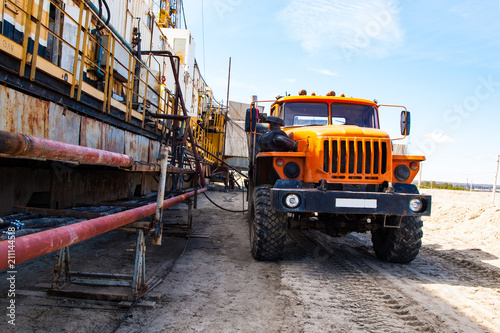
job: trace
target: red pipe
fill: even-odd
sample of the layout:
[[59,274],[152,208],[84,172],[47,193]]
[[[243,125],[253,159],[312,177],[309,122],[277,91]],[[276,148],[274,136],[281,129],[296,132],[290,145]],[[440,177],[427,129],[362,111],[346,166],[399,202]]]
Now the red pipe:
[[132,166],[134,162],[132,158],[126,155],[97,149],[90,148],[72,144],[25,135],[23,134],[0,131],[0,153],[21,156],[63,161],[72,161],[87,164],[93,164],[113,166],[128,168]]
[[[51,252],[74,244],[120,227],[151,215],[155,214],[156,202],[148,205],[129,210],[122,212],[85,221],[16,238],[13,249],[9,241],[0,241],[0,270],[4,269],[9,267],[9,259],[15,259],[15,265],[38,257]],[[173,206],[194,196],[196,192],[194,191],[162,201],[164,210],[165,209]],[[200,193],[206,191],[206,187],[197,191]]]

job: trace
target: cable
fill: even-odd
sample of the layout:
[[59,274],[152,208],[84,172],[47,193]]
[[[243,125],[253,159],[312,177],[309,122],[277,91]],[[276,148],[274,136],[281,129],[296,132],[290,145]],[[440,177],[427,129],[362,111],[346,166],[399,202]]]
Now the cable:
[[230,210],[220,206],[213,201],[207,196],[205,192],[203,192],[203,193],[208,200],[217,207],[225,211],[236,213],[243,213],[248,211],[248,209],[235,211],[236,210]]
[[171,272],[181,258],[182,258],[186,251],[190,240],[192,235],[196,229],[196,226],[188,236],[188,240],[187,240],[184,248],[182,253],[181,254],[174,262],[168,270],[153,283],[148,288],[147,292],[144,295],[146,294],[160,284],[165,277]]
[[107,0],[102,0],[103,3],[106,9],[107,13],[107,18],[105,22],[105,25],[108,25],[110,20],[110,16],[111,16],[109,7],[106,1]]
[[[104,27],[104,26],[109,24],[110,18],[110,10],[106,0],[99,0],[99,18],[105,21],[104,23],[104,25],[101,25],[99,21],[98,23],[95,30],[98,31],[102,30]],[[106,19],[106,20],[103,19],[102,11],[102,7],[103,3],[107,12]]]

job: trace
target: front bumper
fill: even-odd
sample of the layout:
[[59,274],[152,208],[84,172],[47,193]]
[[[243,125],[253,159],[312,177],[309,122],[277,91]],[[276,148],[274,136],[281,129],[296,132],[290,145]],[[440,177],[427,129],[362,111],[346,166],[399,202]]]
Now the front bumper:
[[[288,188],[273,188],[271,191],[271,204],[272,208],[279,211],[292,212],[309,212],[347,214],[382,215],[429,216],[431,211],[431,195],[400,193],[356,192],[320,190],[316,189]],[[296,194],[300,200],[300,204],[295,208],[290,208],[285,205],[285,198],[290,194]],[[410,209],[410,201],[415,198],[419,199],[425,204],[420,212],[415,212]]]

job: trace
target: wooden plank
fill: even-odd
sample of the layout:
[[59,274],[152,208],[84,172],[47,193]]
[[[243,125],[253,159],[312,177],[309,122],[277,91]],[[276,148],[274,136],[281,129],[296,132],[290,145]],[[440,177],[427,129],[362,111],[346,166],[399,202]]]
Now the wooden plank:
[[61,80],[69,83],[73,81],[73,74],[69,72],[41,57],[37,59],[37,68],[38,68],[48,74],[57,78]]
[[131,113],[132,117],[133,117],[139,120],[142,120],[143,114],[134,110],[132,110]]
[[104,100],[104,93],[85,82],[82,82],[82,91],[93,97],[102,101]]
[[115,107],[117,109],[122,112],[126,113],[126,105],[125,105],[119,101],[113,98],[111,98],[111,106]]

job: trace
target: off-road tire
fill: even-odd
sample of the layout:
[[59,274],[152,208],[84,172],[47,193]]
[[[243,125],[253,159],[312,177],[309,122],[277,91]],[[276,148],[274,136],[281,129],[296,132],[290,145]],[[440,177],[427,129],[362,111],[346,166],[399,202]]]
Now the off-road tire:
[[271,209],[271,200],[270,193],[272,185],[261,185],[254,188],[253,195],[253,201],[250,208],[249,222],[251,251],[253,256],[256,260],[271,261],[277,260],[282,258],[284,252],[286,239],[286,229],[287,225],[284,213]]
[[382,227],[372,233],[373,248],[378,258],[387,262],[407,264],[414,260],[418,254],[421,247],[421,240],[423,235],[422,228],[423,224],[420,219],[412,216],[404,216],[402,219],[400,228],[384,228]]

